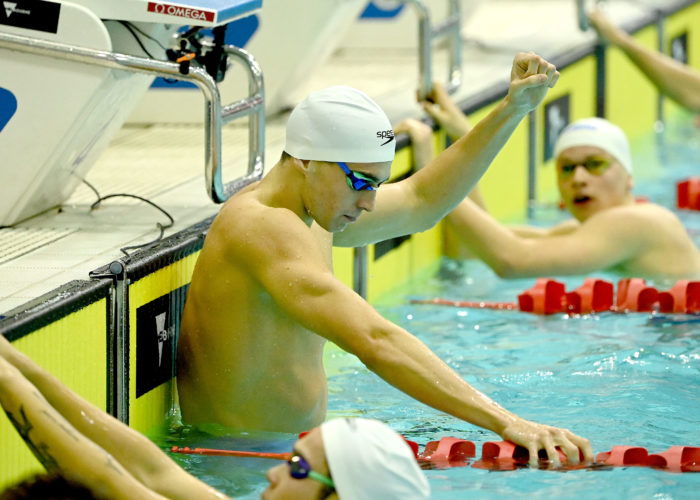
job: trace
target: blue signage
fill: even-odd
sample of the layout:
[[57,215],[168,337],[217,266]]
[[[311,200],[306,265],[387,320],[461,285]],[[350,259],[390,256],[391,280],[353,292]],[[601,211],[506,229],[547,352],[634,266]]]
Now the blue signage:
[[10,120],[17,110],[17,101],[13,93],[4,88],[0,87],[0,133]]
[[[383,2],[376,0],[370,2],[360,16],[360,19],[387,19],[397,17],[405,5],[401,3],[397,4],[395,1]],[[382,3],[389,4],[382,7]]]

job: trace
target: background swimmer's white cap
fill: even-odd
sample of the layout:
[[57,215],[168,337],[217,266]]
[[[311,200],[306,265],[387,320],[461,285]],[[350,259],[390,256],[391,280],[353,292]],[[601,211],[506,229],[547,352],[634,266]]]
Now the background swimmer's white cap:
[[568,148],[578,146],[593,146],[604,150],[615,157],[620,164],[632,175],[632,163],[629,145],[626,135],[619,127],[604,119],[595,117],[578,120],[564,128],[556,141],[553,154],[556,159],[562,151]]
[[294,108],[287,122],[285,151],[290,155],[300,159],[333,162],[371,163],[376,162],[392,161],[395,153],[395,142],[392,126],[384,111],[369,97],[363,92],[347,86],[334,86],[311,93],[308,97]]
[[320,426],[328,465],[340,500],[364,500],[371,499],[394,500],[420,500],[429,498],[430,490],[426,477],[418,465],[411,449],[401,436],[386,425],[376,420],[357,418],[338,418],[325,422]]

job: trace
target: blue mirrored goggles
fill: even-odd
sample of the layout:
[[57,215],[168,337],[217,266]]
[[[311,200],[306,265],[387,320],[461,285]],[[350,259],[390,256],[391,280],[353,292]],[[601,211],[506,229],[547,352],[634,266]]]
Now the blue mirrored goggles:
[[296,454],[287,460],[291,477],[295,479],[304,479],[308,477],[317,481],[330,488],[335,488],[334,484],[331,478],[312,470],[309,464],[301,455]]
[[373,184],[377,184],[377,180],[367,176],[359,172],[352,171],[345,162],[336,162],[338,164],[345,174],[347,183],[350,188],[356,191],[372,191],[377,188]]

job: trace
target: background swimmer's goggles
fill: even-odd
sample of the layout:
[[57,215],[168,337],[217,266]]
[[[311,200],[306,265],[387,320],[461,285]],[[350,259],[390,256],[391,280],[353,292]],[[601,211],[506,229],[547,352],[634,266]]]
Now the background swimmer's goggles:
[[361,173],[350,170],[345,162],[337,162],[337,163],[346,175],[346,180],[350,188],[356,191],[366,190],[371,191],[377,189],[372,185],[377,184],[377,180]]
[[584,167],[588,172],[594,175],[602,175],[614,161],[614,160],[593,157],[589,158],[582,162],[575,162],[565,163],[559,166],[559,171],[562,177],[568,178],[573,175],[577,167],[580,166]]
[[309,477],[323,484],[328,487],[335,489],[332,479],[326,476],[312,470],[310,466],[302,456],[296,454],[287,460],[289,467],[291,477],[298,479],[304,479]]

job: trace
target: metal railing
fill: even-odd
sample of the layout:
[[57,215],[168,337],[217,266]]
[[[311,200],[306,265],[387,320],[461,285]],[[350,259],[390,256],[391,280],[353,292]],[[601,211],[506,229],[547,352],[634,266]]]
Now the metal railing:
[[586,0],[576,0],[576,4],[577,16],[579,28],[583,31],[587,31],[589,28],[588,18],[586,8]]
[[446,86],[447,92],[453,92],[461,85],[462,77],[461,65],[462,61],[461,48],[461,13],[460,0],[449,0],[449,13],[447,18],[441,23],[436,26],[432,25],[429,9],[419,0],[400,0],[404,3],[412,5],[418,16],[419,24],[419,85],[418,92],[420,97],[424,98],[431,92],[433,79],[432,70],[433,57],[432,46],[435,41],[444,38],[449,39],[449,71]]
[[[0,32],[0,48],[15,51],[102,67],[193,82],[202,92],[205,100],[205,174],[207,193],[215,203],[221,203],[237,190],[261,178],[264,167],[263,159],[265,122],[264,95],[262,73],[253,56],[244,50],[233,46],[225,46],[225,52],[243,62],[248,71],[249,85],[249,96],[222,108],[218,87],[210,75],[203,68],[191,67],[186,74],[181,73],[179,64],[134,56],[126,54],[110,52]],[[249,161],[247,174],[224,186],[221,175],[222,165],[221,157],[222,143],[221,131],[222,125],[242,116],[249,116]]]

